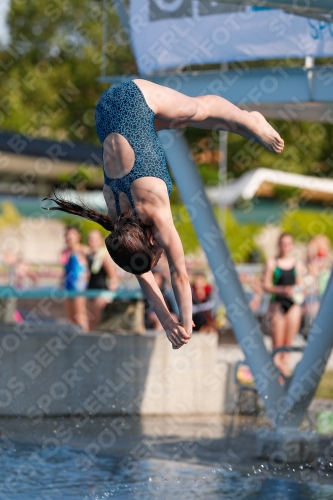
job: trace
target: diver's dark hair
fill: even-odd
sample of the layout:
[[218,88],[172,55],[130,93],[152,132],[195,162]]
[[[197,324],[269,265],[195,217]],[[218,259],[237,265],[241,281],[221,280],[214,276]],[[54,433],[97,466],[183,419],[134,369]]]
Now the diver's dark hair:
[[43,199],[55,202],[57,206],[43,209],[50,210],[59,210],[70,214],[77,215],[99,224],[110,233],[105,239],[105,243],[108,251],[111,257],[118,266],[130,273],[140,275],[152,269],[156,263],[156,247],[150,242],[149,235],[149,226],[144,224],[136,217],[132,211],[128,211],[120,215],[114,224],[109,216],[96,211],[88,207],[80,202],[80,204],[65,200],[55,191],[52,197]]

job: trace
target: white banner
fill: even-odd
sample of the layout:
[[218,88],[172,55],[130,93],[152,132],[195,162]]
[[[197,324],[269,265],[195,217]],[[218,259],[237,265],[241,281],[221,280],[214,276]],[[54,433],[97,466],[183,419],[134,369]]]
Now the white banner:
[[143,74],[163,69],[180,67],[186,65],[278,58],[302,58],[306,56],[321,57],[333,55],[333,23],[316,20],[288,14],[282,10],[224,4],[210,0],[131,0],[130,9],[130,19],[132,42],[139,70]]

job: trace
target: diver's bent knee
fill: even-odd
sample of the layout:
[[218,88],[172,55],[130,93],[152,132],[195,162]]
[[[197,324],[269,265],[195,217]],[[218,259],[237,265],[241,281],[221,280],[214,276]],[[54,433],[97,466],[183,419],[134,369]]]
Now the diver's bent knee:
[[206,120],[209,116],[209,110],[207,104],[207,102],[205,98],[207,96],[199,96],[194,98],[193,97],[194,105],[194,113],[192,117],[192,121],[196,121],[198,122]]

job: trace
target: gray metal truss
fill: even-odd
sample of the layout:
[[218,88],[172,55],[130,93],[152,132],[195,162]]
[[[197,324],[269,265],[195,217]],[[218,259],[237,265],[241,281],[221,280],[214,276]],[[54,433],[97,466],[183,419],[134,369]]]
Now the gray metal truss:
[[261,7],[266,7],[286,10],[286,11],[296,15],[322,20],[328,22],[333,22],[333,6],[331,0],[309,0],[306,2],[300,2],[299,4],[293,0],[270,0],[266,1],[258,0],[233,0],[232,2],[229,0],[216,0],[218,3],[227,4],[233,3],[237,5],[251,5]]
[[[190,96],[213,94],[223,97],[243,108],[249,110],[257,110],[261,112],[268,118],[275,118],[288,121],[316,121],[333,123],[333,66],[318,66],[310,68],[283,67],[279,61],[274,67],[262,69],[249,69],[246,63],[239,63],[236,69],[226,71],[178,72],[163,74],[144,75],[144,79],[172,88]],[[139,75],[114,76],[100,77],[100,81],[114,85],[135,78],[143,78]]]

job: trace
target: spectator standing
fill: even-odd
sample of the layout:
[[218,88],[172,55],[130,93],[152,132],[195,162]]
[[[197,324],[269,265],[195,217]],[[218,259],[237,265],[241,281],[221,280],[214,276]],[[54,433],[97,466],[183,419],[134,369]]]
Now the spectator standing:
[[8,284],[16,288],[21,289],[27,288],[31,286],[35,286],[38,282],[39,276],[23,258],[11,253],[6,253],[3,259],[8,271]]
[[[101,232],[97,230],[91,230],[88,235],[88,250],[87,259],[90,272],[90,276],[87,288],[91,290],[110,290],[115,291],[119,285],[119,281],[115,264],[107,252]],[[109,300],[102,296],[91,299],[88,299],[87,306],[88,306],[89,328],[91,330],[95,329],[100,320],[103,311]]]
[[213,290],[212,286],[208,282],[206,277],[202,272],[195,275],[192,285],[193,317],[194,327],[193,326],[194,331],[209,332],[217,332],[212,311],[215,304],[212,298]]
[[30,285],[36,286],[38,282],[38,277],[37,273],[32,271],[28,263],[22,258],[19,258],[16,264],[15,271],[15,287],[19,289],[23,289],[32,286]]
[[[269,311],[270,315],[270,326],[273,343],[273,349],[284,346],[290,346],[300,329],[301,321],[301,304],[303,299],[297,291],[297,285],[300,285],[303,272],[302,266],[293,256],[294,243],[292,235],[288,233],[282,233],[279,238],[278,243],[278,253],[277,257],[268,259],[266,263],[263,279],[263,289],[271,294]],[[285,376],[289,376],[288,357],[288,353],[279,353],[274,358],[276,366]]]
[[[67,291],[84,292],[86,289],[88,278],[88,269],[84,246],[81,243],[81,234],[76,227],[70,226],[66,229],[65,238],[67,246],[61,256],[61,262],[64,268],[63,282],[63,286]],[[67,320],[76,324],[80,325],[84,332],[88,332],[88,318],[86,306],[86,298],[79,295],[75,297],[66,299],[65,304],[65,311]]]
[[8,285],[13,286],[15,286],[15,268],[17,261],[18,260],[16,255],[10,252],[6,252],[3,258],[3,260],[5,265],[6,265],[8,272]]
[[326,288],[330,275],[332,263],[331,258],[331,244],[328,238],[324,235],[317,235],[309,240],[307,247],[307,274],[306,278],[308,287],[308,291],[304,305],[304,310],[305,316],[309,323],[311,324],[319,309],[321,298]]

